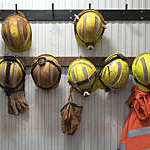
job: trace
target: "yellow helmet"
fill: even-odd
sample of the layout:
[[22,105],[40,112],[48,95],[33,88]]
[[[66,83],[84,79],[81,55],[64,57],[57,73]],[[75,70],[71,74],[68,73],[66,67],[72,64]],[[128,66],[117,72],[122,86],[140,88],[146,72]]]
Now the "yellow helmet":
[[92,92],[92,89],[94,85],[96,78],[96,74],[97,72],[95,66],[89,61],[85,59],[77,59],[73,61],[69,66],[67,73],[67,78],[70,85],[77,90],[82,94],[85,96],[87,96],[87,92],[90,93]]
[[97,11],[93,9],[88,9],[81,12],[80,12],[78,16],[76,16],[74,23],[74,28],[75,36],[77,40],[77,42],[81,45],[86,47],[91,50],[92,48],[93,50],[94,46],[98,44],[98,43],[101,39],[104,32],[105,27],[105,23],[106,24],[102,15]]
[[17,13],[19,14],[12,14],[7,17],[2,24],[1,32],[2,36],[3,39],[7,47],[12,51],[17,52],[21,52],[29,49],[31,45],[32,38],[32,34],[31,27],[28,21],[22,13]]
[[0,59],[0,86],[6,90],[6,91],[9,90],[9,91],[20,88],[20,87],[23,82],[25,78],[25,73],[23,64],[20,58],[16,56],[5,56]]
[[37,86],[44,89],[56,88],[59,84],[61,76],[61,66],[55,57],[51,55],[45,54],[44,54],[34,59],[32,66],[31,74],[34,81]]
[[122,56],[124,55],[118,54],[113,54],[106,58],[104,67],[102,69],[99,74],[99,79],[103,86],[106,90],[113,88],[119,88],[123,86],[128,79],[129,75],[129,67],[127,62],[126,62],[124,57]]
[[132,73],[137,85],[140,90],[146,92],[150,92],[150,53],[143,53],[139,55],[134,59],[132,66]]

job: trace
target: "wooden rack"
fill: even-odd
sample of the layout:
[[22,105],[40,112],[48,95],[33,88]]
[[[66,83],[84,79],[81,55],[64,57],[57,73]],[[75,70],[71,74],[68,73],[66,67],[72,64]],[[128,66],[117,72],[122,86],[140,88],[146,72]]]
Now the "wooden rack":
[[[62,67],[68,67],[70,63],[74,60],[78,58],[83,58],[89,60],[97,67],[101,67],[103,65],[104,61],[106,58],[107,57],[56,57],[60,63]],[[36,57],[21,57],[26,67],[30,67],[33,61],[33,59]],[[134,59],[134,57],[126,57],[128,63],[131,68],[132,63]]]

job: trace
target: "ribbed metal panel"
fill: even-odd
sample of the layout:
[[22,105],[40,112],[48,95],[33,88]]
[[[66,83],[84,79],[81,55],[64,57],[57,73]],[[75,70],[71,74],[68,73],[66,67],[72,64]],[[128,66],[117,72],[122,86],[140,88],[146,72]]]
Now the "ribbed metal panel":
[[[71,0],[73,1],[67,0],[60,0],[62,1],[56,0],[43,0],[45,1],[37,0],[1,0],[1,8],[4,9],[12,9],[14,8],[14,4],[17,3],[18,5],[18,9],[51,9],[51,5],[52,1],[55,5],[55,8],[58,9],[85,9],[89,7],[88,3],[89,4],[90,3],[92,4],[92,8],[98,9],[102,9],[106,8],[107,9],[111,8],[116,9],[124,8],[125,6],[125,0],[113,0],[115,1],[109,0],[100,0],[102,1],[96,0]],[[150,4],[149,0],[127,0],[127,1],[129,5],[129,9],[131,8],[135,9],[140,8],[150,8]]]
[[[66,78],[67,68],[63,68],[63,72],[60,85],[57,89],[49,91],[44,91],[35,87],[31,75],[27,75],[26,80],[26,97],[30,106],[30,111],[17,117],[12,116],[7,114],[7,98],[2,90],[0,90],[0,95],[1,99],[0,104],[0,150],[81,150],[116,150],[119,144],[123,123],[128,113],[128,107],[124,104],[130,94],[130,89],[133,84],[131,78],[129,81],[123,88],[106,93],[102,90],[98,90],[88,98],[84,98],[78,94],[74,93],[73,98],[75,102],[84,106],[81,123],[77,131],[74,136],[69,136],[62,134],[60,126],[61,122],[60,109],[66,102],[67,97],[69,93],[69,86]],[[150,22],[108,22],[107,27],[102,40],[95,50],[91,52],[77,45],[74,35],[72,23],[31,22],[33,37],[32,47],[29,51],[17,54],[9,51],[5,46],[0,35],[0,55],[10,55],[31,56],[37,56],[44,53],[49,53],[56,56],[106,56],[114,52],[120,52],[127,56],[135,56],[142,52],[150,51]],[[18,5],[18,9],[51,9],[51,2],[55,2],[55,9],[81,9],[88,8],[88,3],[92,2],[92,8],[107,9],[111,8],[112,9],[124,8],[124,1],[116,0],[87,0],[55,0],[51,1],[47,0],[42,1],[40,0],[0,0],[0,9],[13,9],[16,2]],[[128,2],[129,4],[129,8],[150,8],[150,0],[133,0]]]

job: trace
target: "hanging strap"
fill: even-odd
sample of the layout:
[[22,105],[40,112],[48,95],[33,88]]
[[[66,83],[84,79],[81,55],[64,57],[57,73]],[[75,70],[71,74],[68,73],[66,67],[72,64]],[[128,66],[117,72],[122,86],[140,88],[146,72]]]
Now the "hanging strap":
[[72,93],[73,89],[74,88],[70,87],[70,93],[68,98],[68,102],[71,103],[72,103]]
[[9,86],[9,80],[10,72],[10,68],[12,63],[10,62],[7,63],[6,72],[5,85],[8,89]]

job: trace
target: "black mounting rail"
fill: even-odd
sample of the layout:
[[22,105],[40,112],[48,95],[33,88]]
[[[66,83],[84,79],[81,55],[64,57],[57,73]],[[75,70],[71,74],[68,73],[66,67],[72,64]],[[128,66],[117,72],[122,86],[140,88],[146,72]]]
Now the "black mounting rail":
[[[75,14],[79,14],[82,10],[54,10],[54,7],[52,7],[52,10],[15,10],[0,10],[0,20],[4,20],[9,14],[15,13],[19,11],[23,12],[25,16],[26,16],[29,21],[72,21],[74,20],[74,16]],[[150,10],[142,9],[137,10],[133,9],[123,10],[110,10],[107,9],[103,10],[97,10],[105,17],[103,18],[107,21],[150,21]]]

